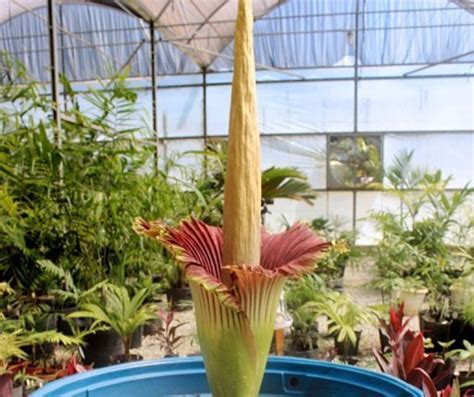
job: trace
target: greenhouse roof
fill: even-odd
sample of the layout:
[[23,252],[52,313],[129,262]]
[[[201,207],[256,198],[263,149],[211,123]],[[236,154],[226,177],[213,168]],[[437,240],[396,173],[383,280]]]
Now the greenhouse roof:
[[[387,0],[254,0],[255,14],[258,19],[255,25],[255,45],[257,62],[260,66],[277,69],[322,68],[353,65],[356,60],[359,66],[430,65],[440,63],[461,63],[474,61],[474,52],[470,40],[474,35],[472,0],[408,0],[395,2]],[[146,77],[150,75],[150,22],[154,22],[157,49],[158,73],[164,75],[201,72],[204,68],[208,71],[227,71],[231,69],[232,42],[237,0],[122,0],[84,1],[72,0],[56,0],[61,6],[58,15],[59,45],[61,69],[71,80],[78,81],[107,77],[111,69],[116,69],[125,64],[130,65],[130,77]],[[0,0],[0,50],[5,50],[23,62],[34,76],[43,80],[48,80],[48,34],[46,0]]]

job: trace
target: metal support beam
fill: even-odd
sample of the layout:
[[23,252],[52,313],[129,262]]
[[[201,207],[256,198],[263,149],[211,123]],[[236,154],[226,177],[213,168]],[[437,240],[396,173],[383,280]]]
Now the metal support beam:
[[205,67],[203,67],[202,70],[203,95],[203,134],[205,145],[207,142],[208,135],[207,130],[207,72]]
[[355,56],[354,63],[354,132],[357,133],[358,129],[358,96],[359,74],[359,15],[359,0],[356,0],[355,21],[355,29],[354,58]]
[[474,49],[465,53],[460,54],[446,59],[441,60],[441,61],[429,64],[418,68],[408,72],[403,75],[405,77],[409,76],[413,74],[433,67],[438,65],[447,64],[455,60],[465,57],[474,53]]
[[[359,14],[359,0],[356,0],[355,19],[355,30],[354,67],[354,129],[354,133],[357,134],[358,132],[358,97],[359,75]],[[355,190],[353,193],[352,224],[352,229],[355,233],[356,229],[357,201],[357,194]],[[353,138],[354,145],[353,150],[355,150],[355,138]],[[327,158],[328,163],[327,166],[329,169],[329,155]]]
[[156,171],[158,171],[159,147],[160,143],[159,141],[158,126],[157,101],[157,81],[156,77],[157,73],[156,62],[156,51],[155,34],[155,30],[154,21],[151,21],[149,25],[150,41],[150,58],[151,62],[150,64],[151,80],[152,116],[152,126],[153,132],[155,139],[155,162],[154,166]]
[[54,136],[54,140],[57,147],[61,147],[61,120],[60,97],[58,68],[57,57],[57,33],[55,0],[47,0],[48,12],[48,20],[49,42],[51,87],[51,94],[53,105],[53,118],[55,127]]

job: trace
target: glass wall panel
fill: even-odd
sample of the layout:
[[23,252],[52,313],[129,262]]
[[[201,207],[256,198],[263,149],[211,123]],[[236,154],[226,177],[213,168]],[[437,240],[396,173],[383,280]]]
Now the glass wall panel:
[[310,205],[306,203],[294,200],[280,199],[275,200],[275,204],[269,207],[269,214],[266,214],[265,220],[265,224],[268,229],[274,232],[284,230],[288,225],[292,225],[298,221],[304,221],[309,222],[318,217],[327,217],[327,192],[322,192],[318,194],[318,198],[314,205]]
[[377,243],[381,237],[380,233],[373,222],[368,218],[373,211],[387,211],[396,213],[400,213],[400,202],[397,196],[393,194],[384,192],[356,192],[356,224],[357,238],[356,243],[360,245],[373,245]]
[[187,88],[171,88],[167,89],[163,88],[157,90],[158,125],[161,137],[176,137],[203,136],[203,91],[201,87],[189,87]]
[[294,167],[305,173],[308,177],[309,181],[314,188],[321,189],[326,189],[326,136],[279,136],[275,137],[261,137],[262,166],[262,170],[272,166],[285,167]]
[[442,170],[444,176],[452,175],[453,178],[449,185],[450,188],[461,188],[474,179],[474,132],[468,133],[406,134],[389,134],[385,136],[384,147],[384,164],[385,168],[389,167],[393,162],[394,158],[403,151],[414,151],[412,162],[414,166],[425,167],[430,171]]
[[200,171],[202,162],[202,156],[199,156],[191,152],[198,151],[202,151],[204,148],[204,143],[203,139],[182,139],[178,140],[168,140],[161,143],[159,150],[159,167],[163,170],[167,170],[169,178],[173,179],[174,178],[183,181],[189,180],[190,176],[193,172]]
[[[330,221],[336,226],[338,230],[352,230],[353,226],[353,192],[345,192],[341,191],[339,192],[328,192],[327,199],[328,200],[327,207],[327,216]],[[317,201],[315,205],[319,205],[319,201]]]
[[425,78],[423,79],[408,79],[360,81],[359,88],[359,120],[358,130],[363,131],[440,130],[459,130],[472,129],[474,124],[474,114],[473,110],[474,102],[473,92],[474,86],[474,78],[453,78],[439,79]]
[[[316,82],[272,83],[258,85],[259,126],[262,133],[319,133],[349,131],[353,131],[353,114],[354,106],[352,81],[345,81],[327,82]],[[231,86],[209,86],[208,91],[208,135],[222,135],[227,134],[228,126]]]

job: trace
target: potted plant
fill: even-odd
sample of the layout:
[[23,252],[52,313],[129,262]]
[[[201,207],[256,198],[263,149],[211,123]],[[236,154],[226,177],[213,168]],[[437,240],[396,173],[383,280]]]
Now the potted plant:
[[415,334],[408,329],[408,320],[403,321],[404,313],[402,304],[396,312],[394,308],[390,309],[389,321],[381,320],[381,325],[384,329],[385,334],[388,336],[390,349],[389,350],[390,355],[386,355],[374,348],[373,353],[381,371],[400,378],[413,385],[423,390],[426,396],[433,397],[438,397],[438,392],[443,392],[442,396],[449,396],[454,373],[454,368],[442,360],[437,358],[432,354],[425,354],[424,346],[425,341],[421,333]]
[[[440,295],[437,300],[431,301],[428,310],[419,313],[420,330],[425,336],[431,340],[433,346],[430,348],[426,348],[426,351],[430,351],[441,352],[443,349],[443,345],[452,339],[452,327],[453,321],[451,315],[451,307],[449,302],[449,298]],[[432,294],[432,296],[436,296],[436,294]]]
[[[459,274],[458,262],[452,245],[458,244],[457,236],[450,241],[450,233],[456,230],[463,230],[463,225],[454,217],[473,191],[468,186],[449,195],[446,190],[451,178],[444,178],[439,170],[433,173],[411,167],[413,152],[400,154],[395,160],[393,166],[389,168],[386,176],[389,183],[388,190],[398,196],[402,205],[400,213],[376,212],[371,216],[383,236],[376,250],[376,263],[377,275],[375,284],[382,287],[391,285],[390,279],[415,281],[421,285],[422,289],[412,287],[410,291],[399,291],[400,299],[406,302],[412,298],[422,301],[422,296],[429,292],[433,301],[438,302],[429,309],[431,320],[444,321],[449,319],[450,311],[438,311],[439,299],[449,297],[449,288]],[[416,312],[407,305],[404,311],[408,314]],[[412,190],[418,191],[415,195]]]
[[447,358],[456,358],[458,361],[458,363],[467,364],[467,368],[461,371],[458,371],[457,374],[460,383],[461,391],[466,391],[470,389],[474,388],[474,370],[473,366],[474,362],[474,345],[467,340],[463,340],[463,349],[455,349],[448,352],[445,356]]
[[328,321],[328,334],[334,338],[335,346],[337,353],[346,359],[357,356],[360,338],[364,324],[374,321],[374,311],[369,308],[365,308],[355,303],[348,295],[334,291],[330,291],[320,297],[319,301],[306,303],[306,307],[314,309],[317,314],[326,316]]
[[181,322],[176,322],[175,317],[175,311],[166,311],[160,308],[159,313],[159,317],[161,320],[162,325],[159,329],[156,335],[160,343],[161,347],[164,352],[164,358],[177,357],[177,348],[183,343],[184,339],[184,335],[178,335],[176,331],[187,323]]
[[291,356],[311,358],[314,358],[318,347],[318,335],[319,337],[318,325],[316,319],[317,315],[311,310],[304,305],[303,305],[291,311],[291,316],[293,320],[289,336],[289,342],[287,345],[287,354]]
[[325,279],[329,286],[341,291],[343,287],[343,277],[346,266],[351,263],[360,256],[360,251],[355,246],[355,233],[347,231],[339,231],[339,225],[335,222],[331,222],[325,218],[322,217],[314,219],[311,223],[312,229],[319,233],[332,243],[325,252],[319,261],[316,271],[321,277]]
[[[123,361],[129,361],[133,359],[139,359],[137,355],[132,355],[130,351],[132,346],[132,335],[137,329],[156,316],[153,312],[150,304],[144,304],[148,292],[145,288],[136,292],[132,298],[125,287],[112,284],[108,284],[104,291],[104,300],[97,303],[86,303],[81,305],[80,311],[72,313],[67,317],[72,318],[88,318],[94,321],[93,325],[104,325],[108,327],[120,337],[124,354],[116,353],[114,358]],[[93,339],[97,339],[97,335],[93,335]]]

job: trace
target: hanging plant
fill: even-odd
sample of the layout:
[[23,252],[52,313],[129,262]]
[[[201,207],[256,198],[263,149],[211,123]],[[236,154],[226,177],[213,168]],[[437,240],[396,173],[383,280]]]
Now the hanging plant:
[[251,0],[240,0],[236,27],[234,51],[234,74],[233,78],[227,165],[224,194],[224,218],[223,229],[211,226],[194,219],[185,220],[178,228],[170,228],[157,221],[149,222],[138,218],[133,227],[138,233],[160,241],[174,253],[187,277],[191,289],[196,315],[197,331],[210,388],[214,397],[252,397],[258,395],[263,376],[273,332],[276,310],[285,278],[312,270],[318,253],[327,245],[305,225],[297,224],[284,233],[271,235],[262,230],[260,222],[261,199],[260,144],[257,119],[255,68],[253,46],[253,20]]

